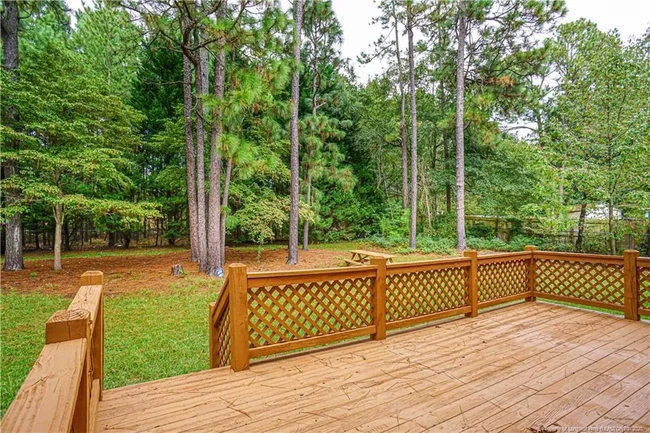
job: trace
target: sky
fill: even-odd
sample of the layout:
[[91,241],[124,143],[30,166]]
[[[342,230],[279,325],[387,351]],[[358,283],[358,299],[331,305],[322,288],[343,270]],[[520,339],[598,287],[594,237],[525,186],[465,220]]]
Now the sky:
[[[362,82],[366,82],[368,78],[381,72],[384,66],[380,60],[376,60],[367,65],[361,65],[356,60],[359,52],[372,52],[372,44],[381,35],[382,31],[379,24],[372,26],[370,23],[373,17],[378,16],[378,10],[373,0],[332,0],[334,9],[342,26],[344,34],[344,40],[342,50],[343,57],[347,57],[353,60],[356,74]],[[641,36],[650,25],[650,0],[566,0],[568,13],[562,22],[569,22],[581,18],[585,18],[596,23],[601,31],[617,29],[625,41],[632,36]]]
[[[378,10],[375,4],[375,0],[332,0],[334,9],[343,28],[344,38],[342,49],[343,56],[351,59],[355,67],[355,71],[361,82],[365,82],[372,76],[380,73],[384,66],[380,60],[376,60],[366,65],[359,64],[356,57],[362,52],[372,52],[372,42],[378,39],[382,32],[380,25],[370,25],[372,18],[378,15]],[[617,28],[625,41],[632,36],[641,36],[650,25],[650,0],[566,0],[568,15],[562,20],[566,22],[573,21],[583,17],[596,23],[600,29],[606,31]],[[82,0],[67,0],[68,5],[74,9],[81,8]],[[88,4],[92,4],[92,0],[84,0]]]

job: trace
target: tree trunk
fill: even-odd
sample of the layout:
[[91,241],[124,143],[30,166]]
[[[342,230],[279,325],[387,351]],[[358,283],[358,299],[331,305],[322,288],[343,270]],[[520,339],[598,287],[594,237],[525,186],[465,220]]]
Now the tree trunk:
[[464,155],[464,89],[465,79],[464,68],[465,48],[466,26],[466,7],[465,0],[460,0],[459,5],[458,38],[457,63],[457,84],[456,99],[457,103],[456,112],[456,180],[457,194],[456,198],[457,204],[457,248],[461,251],[466,250],[465,215],[465,208],[464,204],[465,186]]
[[[207,232],[206,209],[205,170],[205,149],[204,106],[202,97],[208,93],[207,70],[208,64],[207,53],[205,49],[199,49],[199,58],[195,66],[196,108],[196,170],[197,200],[197,221],[198,251],[199,271],[207,271]],[[196,43],[200,44],[203,40],[198,29],[195,29],[195,35]]]
[[[443,150],[443,154],[444,160],[443,167],[445,174],[445,187],[446,209],[447,214],[451,214],[451,203],[452,201],[451,184],[447,175],[449,168],[449,139],[448,134],[446,128],[442,132]],[[442,79],[440,82],[441,102],[440,100],[441,110],[444,115],[446,109],[446,96],[445,92],[444,83]]]
[[69,251],[71,250],[70,241],[70,237],[69,222],[66,220],[64,224],[63,230],[64,238],[64,243],[65,251]]
[[221,250],[220,265],[222,268],[225,264],[226,258],[226,250],[225,246],[226,238],[226,212],[228,207],[229,193],[229,189],[231,181],[233,163],[232,159],[228,159],[226,167],[225,177],[224,182],[223,195],[221,205],[220,230],[221,232]]
[[292,108],[291,129],[291,160],[290,164],[291,170],[291,183],[290,192],[291,197],[288,257],[287,264],[298,264],[298,238],[299,216],[299,138],[298,134],[299,100],[299,84],[300,70],[299,70],[301,46],[301,32],[303,9],[303,0],[295,0],[294,5],[295,10],[294,43],[294,56],[295,68],[292,79],[292,89],[291,104]]
[[614,204],[611,195],[608,201],[608,232],[610,251],[611,254],[614,255],[616,254],[616,240],[614,234]]
[[406,119],[406,96],[404,87],[400,48],[399,47],[399,31],[397,14],[395,8],[395,1],[392,2],[393,12],[395,39],[396,58],[398,67],[398,79],[400,91],[401,103],[400,119],[402,171],[402,205],[404,210],[407,210],[409,205],[408,162],[407,132]]
[[[312,178],[311,167],[313,155],[313,150],[309,144],[308,147],[308,151],[305,177],[305,181],[307,185],[306,198],[306,203],[308,207],[311,207],[312,185]],[[318,69],[317,61],[315,61],[311,64],[314,70],[314,77],[312,85],[312,116],[315,118],[317,114],[318,105],[317,96],[319,86],[315,71]],[[309,231],[309,221],[305,218],[303,229],[303,251],[308,251]],[[318,53],[317,48],[315,45],[313,48],[315,58],[318,59]]]
[[[222,265],[221,218],[221,166],[222,162],[219,147],[223,130],[222,115],[222,109],[219,105],[214,111],[213,116],[210,143],[210,171],[209,178],[210,186],[208,203],[209,209],[208,230],[207,273],[213,276]],[[225,66],[226,58],[225,54],[224,41],[219,41],[220,46],[215,60],[215,67],[213,83],[213,93],[219,103],[223,102],[225,82]],[[226,5],[221,5],[221,10],[225,10]],[[222,14],[217,14],[218,18]]]
[[417,183],[418,179],[417,170],[417,123],[416,100],[415,74],[413,36],[413,17],[412,4],[408,2],[407,11],[407,18],[409,71],[410,100],[411,122],[411,204],[410,227],[409,248],[416,248],[417,224]]
[[[303,248],[302,246],[303,251],[308,251],[309,227],[309,221],[306,219],[304,223],[303,232]],[[312,178],[311,173],[308,173],[306,181],[307,185],[306,200],[308,206],[312,205],[311,204],[311,198]]]
[[55,226],[54,249],[54,264],[53,269],[57,271],[62,269],[61,260],[62,234],[62,230],[64,222],[64,208],[63,204],[57,204],[54,208]]
[[582,252],[584,247],[584,234],[586,213],[587,207],[587,203],[583,201],[580,212],[578,223],[578,229],[575,247],[576,252]]
[[[16,80],[16,72],[19,65],[19,54],[18,31],[20,17],[18,7],[19,3],[15,1],[5,1],[3,4],[5,11],[0,22],[0,31],[3,48],[3,67],[9,74],[12,80]],[[10,271],[23,270],[22,215],[17,212],[10,217],[5,226],[5,258],[4,271]],[[18,170],[18,164],[14,161],[5,161],[2,174],[5,179],[16,174]],[[7,106],[5,112],[6,117],[2,121],[3,125],[11,126],[17,121],[17,113],[13,107]],[[4,206],[11,206],[20,199],[20,191],[8,190],[5,193],[5,201]],[[8,147],[15,149],[19,146],[17,142],[8,143]]]
[[199,250],[198,212],[197,205],[196,177],[196,149],[194,144],[192,112],[193,110],[192,85],[192,75],[190,59],[183,52],[183,82],[184,104],[183,108],[184,114],[185,143],[186,147],[186,166],[188,206],[188,214],[190,234],[191,258],[192,261],[199,261]]

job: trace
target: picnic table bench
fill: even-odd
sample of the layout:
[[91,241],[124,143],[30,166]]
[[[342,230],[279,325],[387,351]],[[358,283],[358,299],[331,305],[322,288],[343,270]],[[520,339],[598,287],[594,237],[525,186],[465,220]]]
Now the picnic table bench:
[[388,254],[371,251],[363,250],[350,250],[351,255],[351,259],[344,259],[346,265],[351,266],[355,266],[366,264],[370,262],[370,258],[375,257],[385,258],[389,264],[395,256],[395,255]]

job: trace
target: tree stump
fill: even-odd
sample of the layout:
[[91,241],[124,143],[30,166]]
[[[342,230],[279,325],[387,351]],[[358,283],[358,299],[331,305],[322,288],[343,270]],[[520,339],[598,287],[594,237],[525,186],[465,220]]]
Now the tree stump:
[[171,274],[174,276],[179,276],[184,274],[184,272],[181,264],[176,264],[172,266],[171,270]]

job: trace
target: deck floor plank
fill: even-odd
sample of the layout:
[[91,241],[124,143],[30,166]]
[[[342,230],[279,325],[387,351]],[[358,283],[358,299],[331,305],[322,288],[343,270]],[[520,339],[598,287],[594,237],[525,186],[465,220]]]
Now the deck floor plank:
[[619,317],[540,302],[527,302],[482,313],[476,318],[451,321],[428,327],[390,335],[383,341],[365,341],[253,364],[251,370],[235,373],[226,368],[205,371],[106,391],[98,413],[97,429],[104,432],[259,431],[295,432],[342,431],[371,432],[469,432],[526,431],[530,428],[553,424],[570,427],[603,426],[643,427],[649,423],[650,401],[650,324],[625,320]]

